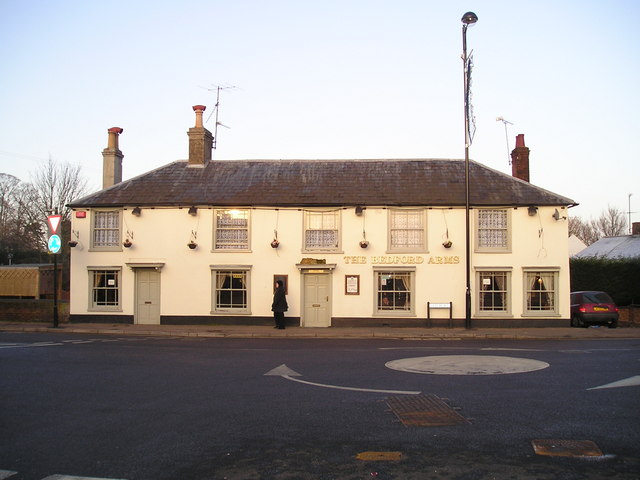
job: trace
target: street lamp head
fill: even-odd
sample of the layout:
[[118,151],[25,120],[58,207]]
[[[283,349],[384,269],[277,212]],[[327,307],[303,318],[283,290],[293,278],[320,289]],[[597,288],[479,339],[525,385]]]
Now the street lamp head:
[[463,15],[463,16],[461,20],[465,25],[470,25],[475,24],[478,20],[478,18],[476,14],[472,12],[468,12]]

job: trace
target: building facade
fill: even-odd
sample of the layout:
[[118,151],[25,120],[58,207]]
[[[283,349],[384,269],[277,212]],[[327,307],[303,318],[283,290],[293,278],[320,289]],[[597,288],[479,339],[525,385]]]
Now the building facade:
[[[285,282],[288,303],[287,324],[308,327],[395,325],[400,326],[464,325],[466,288],[465,161],[444,159],[219,161],[211,159],[212,135],[202,125],[203,106],[195,106],[196,124],[189,131],[189,159],[172,163],[122,183],[122,156],[118,143],[122,128],[109,129],[108,147],[103,151],[104,190],[72,202],[72,248],[70,321],[166,324],[224,323],[259,324],[272,323],[271,302],[276,278]],[[569,326],[569,267],[567,211],[574,201],[528,183],[529,151],[520,135],[513,156],[514,177],[470,161],[470,242],[471,326]]]

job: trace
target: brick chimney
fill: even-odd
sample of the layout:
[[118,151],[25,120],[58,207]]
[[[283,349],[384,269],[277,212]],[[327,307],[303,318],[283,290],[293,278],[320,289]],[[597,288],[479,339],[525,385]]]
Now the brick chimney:
[[113,127],[108,129],[108,146],[102,151],[103,159],[103,189],[122,182],[122,165],[123,153],[119,150],[118,141],[119,136],[123,131],[123,129],[118,127]]
[[203,126],[203,113],[207,107],[201,105],[197,105],[192,107],[196,114],[196,122],[194,127],[188,130],[189,142],[189,151],[188,166],[204,166],[212,160],[213,137],[212,133]]
[[512,163],[512,176],[528,182],[530,181],[529,170],[529,155],[530,149],[525,146],[524,134],[518,134],[516,137],[516,145],[514,149],[511,153]]
[[632,235],[640,235],[640,222],[633,222],[632,225]]

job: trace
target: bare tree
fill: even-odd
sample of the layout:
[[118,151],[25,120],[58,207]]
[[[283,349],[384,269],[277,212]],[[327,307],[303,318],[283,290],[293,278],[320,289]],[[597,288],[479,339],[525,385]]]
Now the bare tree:
[[0,173],[0,264],[12,259],[16,263],[42,262],[46,257],[46,217],[55,211],[62,215],[61,232],[63,239],[63,254],[68,255],[66,246],[70,235],[70,211],[65,205],[85,194],[87,181],[80,176],[80,167],[75,167],[68,164],[58,164],[50,159],[31,175],[33,183],[26,183],[9,174]]
[[18,263],[40,261],[43,248],[42,240],[44,232],[42,222],[37,213],[35,192],[30,185],[22,182],[17,178],[8,174],[0,173],[0,264],[6,260],[10,263],[14,262]]
[[62,215],[62,221],[66,221],[70,219],[70,210],[65,206],[71,201],[83,195],[86,191],[88,181],[80,176],[81,166],[73,166],[67,163],[56,164],[51,158],[36,171],[32,176],[32,183],[37,195],[37,207],[43,219],[52,212],[56,212]]
[[570,217],[568,226],[569,228],[569,236],[574,235],[588,246],[598,240],[600,236],[595,226],[593,221],[585,221],[578,217]]
[[6,235],[9,229],[9,225],[13,216],[13,205],[14,193],[21,181],[17,177],[4,173],[0,173],[0,236]]
[[601,237],[607,237],[623,235],[626,231],[627,225],[627,221],[623,212],[616,207],[608,206],[607,210],[603,211],[600,216],[596,219],[595,224],[599,232]]
[[624,213],[615,207],[608,206],[608,209],[602,211],[600,216],[594,220],[592,219],[587,221],[583,220],[579,217],[573,217],[569,218],[569,235],[574,235],[581,240],[588,246],[603,237],[623,235],[626,231],[627,223]]

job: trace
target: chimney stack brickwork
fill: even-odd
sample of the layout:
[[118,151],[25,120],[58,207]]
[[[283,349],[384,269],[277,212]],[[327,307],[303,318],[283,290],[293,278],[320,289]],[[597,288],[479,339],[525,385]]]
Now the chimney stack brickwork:
[[119,136],[123,131],[123,129],[119,127],[113,127],[108,129],[108,146],[102,151],[103,159],[103,189],[122,182],[122,160],[124,156],[122,152],[119,149]]
[[632,225],[632,235],[640,235],[640,222],[633,222]]
[[530,149],[525,146],[524,138],[524,134],[520,134],[516,136],[516,145],[514,149],[511,153],[512,163],[512,176],[530,183],[529,164],[529,157]]
[[212,133],[203,126],[203,113],[207,107],[201,105],[197,105],[192,107],[196,114],[196,122],[194,127],[188,130],[189,142],[189,151],[188,166],[204,166],[212,160],[213,138]]

